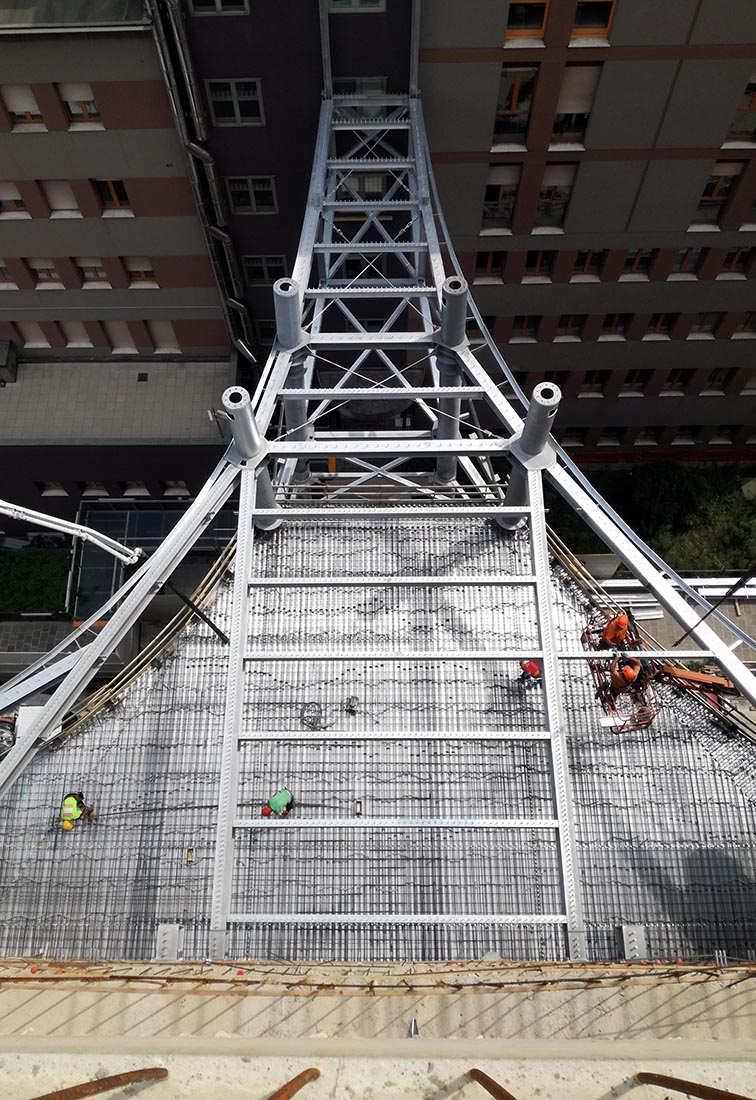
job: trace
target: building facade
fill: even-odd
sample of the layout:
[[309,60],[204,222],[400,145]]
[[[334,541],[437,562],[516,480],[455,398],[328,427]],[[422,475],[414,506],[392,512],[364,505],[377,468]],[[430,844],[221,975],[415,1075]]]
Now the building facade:
[[[223,440],[209,414],[219,378],[253,381],[274,336],[271,284],[292,269],[304,211],[322,87],[320,3],[313,0],[109,0],[71,5],[62,0],[36,5],[0,3],[0,176],[0,430],[3,452],[0,494],[32,506],[44,493],[62,513],[76,510],[78,495],[192,493]],[[584,463],[656,458],[748,460],[756,441],[756,5],[746,0],[520,0],[421,0],[420,87],[439,188],[451,235],[490,331],[526,392],[545,377],[559,383],[566,395],[558,421],[562,440]],[[407,91],[412,6],[409,0],[325,0],[336,94]],[[119,398],[93,416],[39,420],[39,396],[73,408],[89,394],[106,403],[108,390]],[[195,413],[180,402],[180,424],[172,420],[176,365],[189,368]]]
[[566,396],[559,418],[563,440],[581,462],[655,457],[748,459],[756,443],[756,91],[756,6],[748,0],[552,0],[548,2],[481,0],[470,6],[423,0],[421,89],[443,207],[477,302],[496,341],[526,392],[545,377],[560,384]]
[[214,271],[148,13],[140,1],[67,4],[58,0],[38,5],[4,3],[0,13],[0,384],[0,496],[70,516],[83,497],[188,495],[203,482],[223,437],[206,413],[217,395],[209,390],[230,378],[228,329]]

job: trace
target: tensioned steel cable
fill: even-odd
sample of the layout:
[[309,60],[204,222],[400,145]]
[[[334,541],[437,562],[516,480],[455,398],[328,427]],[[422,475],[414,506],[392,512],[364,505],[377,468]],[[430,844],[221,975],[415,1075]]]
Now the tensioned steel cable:
[[[756,641],[749,634],[711,605],[709,601],[695,590],[650,547],[644,542],[603,497],[560,445],[555,442],[555,450],[561,461],[591,498],[633,543],[659,570],[667,575],[682,592],[743,642],[756,649]],[[440,202],[429,151],[426,140],[423,151],[434,202],[434,216],[437,222],[452,265],[457,275],[464,278],[464,273],[456,256]],[[467,299],[486,343],[524,409],[529,408],[529,401],[518,384],[512,371],[493,340],[472,295]]]

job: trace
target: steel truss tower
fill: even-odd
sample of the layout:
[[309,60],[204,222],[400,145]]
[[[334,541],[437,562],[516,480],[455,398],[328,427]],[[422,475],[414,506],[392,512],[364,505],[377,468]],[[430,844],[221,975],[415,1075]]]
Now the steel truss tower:
[[[450,249],[438,239],[443,220],[434,186],[416,79],[408,96],[332,96],[327,73],[305,219],[292,276],[274,287],[278,337],[253,397],[234,386],[221,399],[234,439],[204,488],[162,545],[93,621],[106,616],[108,625],[92,636],[89,623],[25,675],[28,683],[63,678],[29,732],[0,764],[0,794],[7,790],[40,749],[55,738],[60,721],[160,587],[235,489],[239,492],[238,526],[208,954],[223,959],[235,928],[267,923],[391,924],[385,913],[262,913],[245,910],[234,887],[240,841],[257,830],[323,828],[348,832],[391,825],[410,830],[490,830],[546,837],[558,856],[561,904],[548,913],[428,912],[401,915],[401,923],[557,926],[564,929],[569,957],[586,957],[566,754],[562,683],[572,664],[587,655],[560,647],[555,628],[543,493],[546,477],[702,647],[673,657],[711,655],[749,700],[756,703],[756,679],[683,598],[670,578],[569,467],[548,433],[561,397],[556,386],[542,383],[536,390],[525,422],[477,359],[465,332],[471,308],[480,321]],[[543,721],[539,728],[501,729],[486,740],[544,742],[548,747],[553,816],[504,818],[403,816],[311,818],[304,808],[288,822],[251,818],[238,805],[244,745],[251,740],[281,740],[281,731],[249,733],[243,718],[250,699],[249,669],[270,662],[348,661],[354,654],[310,644],[288,651],[266,649],[249,636],[251,603],[271,581],[253,576],[254,539],[293,521],[348,522],[355,524],[470,518],[495,520],[502,540],[527,538],[529,570],[518,575],[358,575],[348,570],[327,576],[279,578],[281,589],[318,586],[416,589],[464,585],[517,587],[536,627],[534,644],[524,648],[415,652],[382,646],[359,653],[361,660],[432,661],[441,672],[458,660],[503,661],[535,657],[543,666]],[[444,738],[448,732],[432,730],[393,737]],[[348,738],[347,731],[328,730],[327,739]],[[487,426],[482,428],[477,412],[485,406]],[[18,699],[25,677],[11,684]]]

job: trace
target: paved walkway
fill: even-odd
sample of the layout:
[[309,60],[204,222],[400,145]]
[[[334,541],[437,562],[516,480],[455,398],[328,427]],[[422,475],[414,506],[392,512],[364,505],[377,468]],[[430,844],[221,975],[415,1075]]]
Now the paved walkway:
[[[72,967],[0,968],[0,1063],[6,1092],[17,1100],[30,1100],[50,1090],[148,1065],[167,1066],[170,1078],[138,1089],[149,1100],[223,1096],[223,1100],[261,1100],[309,1065],[319,1067],[322,1077],[302,1089],[303,1100],[486,1099],[483,1090],[465,1076],[473,1065],[493,1076],[519,1100],[665,1100],[663,1090],[633,1083],[638,1069],[671,1074],[756,1097],[756,970],[684,971],[637,967],[628,981],[618,981],[620,969],[517,968],[494,962],[475,968],[458,965],[383,967],[268,966],[238,968],[174,967],[171,981],[165,967],[136,967],[94,968],[86,980]],[[408,1038],[411,1019],[417,1022],[420,1038]]]

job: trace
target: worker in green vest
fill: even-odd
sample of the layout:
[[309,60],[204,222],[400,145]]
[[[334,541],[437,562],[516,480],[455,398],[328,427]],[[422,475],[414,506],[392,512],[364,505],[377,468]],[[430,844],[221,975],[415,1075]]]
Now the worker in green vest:
[[65,794],[62,802],[60,814],[63,831],[72,831],[76,821],[86,814],[89,821],[94,820],[94,808],[85,803],[83,792]]
[[293,797],[287,788],[283,787],[271,797],[262,809],[262,817],[269,817],[275,814],[283,818],[287,817],[293,805]]

